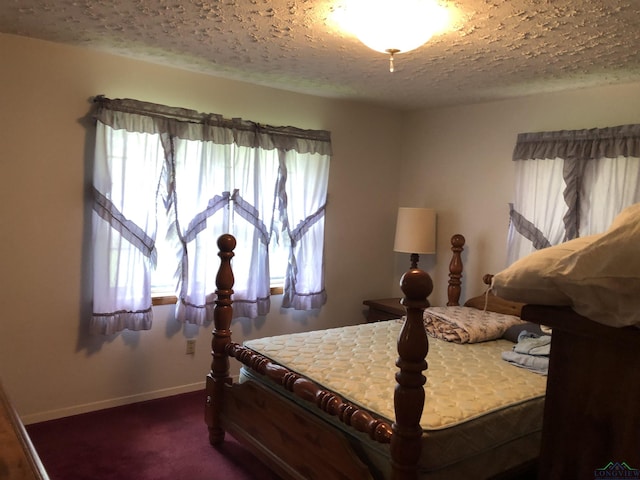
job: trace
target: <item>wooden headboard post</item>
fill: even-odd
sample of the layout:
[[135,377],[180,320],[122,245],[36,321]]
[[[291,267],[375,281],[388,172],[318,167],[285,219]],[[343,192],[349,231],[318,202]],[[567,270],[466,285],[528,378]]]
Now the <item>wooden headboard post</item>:
[[424,386],[426,379],[422,372],[427,369],[426,356],[428,352],[428,340],[423,322],[423,310],[429,306],[427,297],[432,292],[433,284],[429,274],[417,268],[412,268],[404,274],[401,280],[401,288],[405,296],[402,300],[407,312],[407,316],[398,338],[398,357],[396,364],[400,369],[396,374],[397,385],[394,394],[395,421],[392,425],[393,434],[391,438],[392,480],[417,480],[421,448],[422,428],[420,424],[425,398]]
[[214,311],[214,326],[212,342],[212,358],[211,370],[206,379],[206,387],[207,395],[205,411],[205,418],[209,433],[209,440],[212,445],[220,445],[224,440],[225,432],[221,424],[220,413],[222,409],[218,402],[224,401],[224,390],[226,385],[231,383],[229,357],[227,349],[231,342],[232,300],[234,278],[231,266],[231,260],[234,255],[233,251],[236,245],[236,240],[232,235],[224,234],[219,237],[217,242],[221,264],[216,277],[217,295],[216,305]]
[[451,239],[451,249],[453,253],[449,266],[448,299],[447,306],[459,306],[459,301],[461,293],[461,282],[463,267],[461,256],[461,253],[465,244],[465,237],[460,234],[454,234]]

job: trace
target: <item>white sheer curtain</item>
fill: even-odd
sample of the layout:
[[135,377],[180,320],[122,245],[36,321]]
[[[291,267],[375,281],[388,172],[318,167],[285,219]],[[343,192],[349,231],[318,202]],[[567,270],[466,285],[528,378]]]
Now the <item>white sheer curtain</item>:
[[507,261],[508,265],[535,250],[578,237],[604,232],[615,216],[625,207],[640,201],[640,125],[624,125],[612,128],[519,134],[514,153],[516,182],[514,202],[511,206]]
[[236,280],[234,286],[234,316],[253,318],[268,313],[270,306],[270,295],[269,244],[273,232],[272,227],[277,205],[276,190],[280,174],[278,158],[278,151],[267,144],[267,148],[257,147],[251,148],[240,146],[235,149],[232,168],[232,202],[231,221],[232,227],[229,231],[236,237],[237,243],[233,266]]
[[640,201],[640,158],[633,156],[627,157],[619,156],[615,158],[602,158],[592,162],[587,162],[583,174],[583,187],[581,191],[579,237],[604,231],[608,228],[617,214],[626,207]]
[[[212,320],[215,301],[215,278],[219,262],[216,240],[223,233],[233,233],[238,242],[234,259],[234,315],[252,318],[269,312],[270,301],[269,246],[273,237],[287,236],[291,245],[283,306],[299,309],[319,308],[325,301],[323,266],[324,217],[331,146],[329,132],[265,126],[236,119],[226,120],[219,116],[130,100],[114,100],[96,97],[97,137],[94,177],[94,310],[91,327],[94,332],[113,333],[123,329],[149,329],[152,321],[150,276],[156,257],[156,208],[164,208],[170,221],[168,232],[157,232],[166,237],[175,254],[177,307],[176,316],[179,321],[203,325]],[[284,225],[284,231],[277,231],[275,225]]]
[[177,317],[179,321],[203,325],[212,320],[212,309],[215,304],[215,274],[219,260],[217,256],[216,238],[223,232],[229,232],[230,222],[228,217],[230,196],[229,191],[230,178],[228,172],[232,162],[233,144],[218,144],[187,139],[175,138],[173,142],[174,158],[173,157],[174,182],[170,205],[175,207],[175,222],[170,226],[169,235],[172,244],[180,246],[176,251],[177,279]]
[[[325,205],[322,199],[326,198],[329,168],[329,158],[322,154],[309,152],[301,157],[287,151],[283,156],[283,163],[286,170],[287,182],[280,182],[284,189],[281,213],[285,219],[285,225],[291,246],[291,250],[284,288],[283,307],[291,307],[302,310],[315,309],[323,305],[327,299],[324,287],[323,254],[324,210]],[[308,275],[307,270],[317,271],[319,275]]]
[[[111,128],[98,121],[96,132],[94,175],[93,250],[105,254],[93,256],[93,271],[94,313],[91,323],[91,329],[105,334],[111,334],[124,329],[137,330],[150,328],[152,318],[151,303],[151,284],[150,271],[156,260],[155,242],[156,230],[155,214],[158,188],[161,183],[164,164],[164,156],[158,135]],[[140,126],[144,119],[133,115],[129,120],[131,124]]]

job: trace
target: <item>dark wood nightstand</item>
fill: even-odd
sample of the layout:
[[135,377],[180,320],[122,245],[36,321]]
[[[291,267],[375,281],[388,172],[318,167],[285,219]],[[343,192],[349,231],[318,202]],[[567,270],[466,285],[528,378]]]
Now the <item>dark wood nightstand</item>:
[[366,318],[368,323],[399,318],[406,314],[405,308],[400,302],[401,298],[393,298],[369,300],[363,301],[363,304],[369,307]]

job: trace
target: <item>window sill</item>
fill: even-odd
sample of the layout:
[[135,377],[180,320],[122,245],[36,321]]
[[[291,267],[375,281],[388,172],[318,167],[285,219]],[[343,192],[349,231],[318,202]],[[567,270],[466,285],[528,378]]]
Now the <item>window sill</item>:
[[176,304],[177,302],[177,297],[175,296],[152,296],[152,305],[155,306],[163,305]]
[[[152,297],[152,305],[155,306],[175,304],[177,303],[177,297],[172,295],[167,296],[160,295]],[[269,290],[271,295],[279,295],[283,294],[283,287],[273,287]]]

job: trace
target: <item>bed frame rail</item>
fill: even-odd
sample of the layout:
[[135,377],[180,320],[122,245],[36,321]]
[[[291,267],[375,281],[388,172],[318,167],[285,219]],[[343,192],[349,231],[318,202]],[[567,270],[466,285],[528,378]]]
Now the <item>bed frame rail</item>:
[[293,372],[282,366],[272,362],[267,358],[243,346],[232,342],[227,347],[227,353],[255,371],[265,376],[294,394],[299,398],[314,404],[321,410],[330,415],[335,416],[343,423],[352,427],[368,435],[371,439],[380,443],[390,443],[392,432],[392,428],[388,423],[381,419],[373,417],[370,413],[344,400],[334,393],[323,389],[314,382]]

